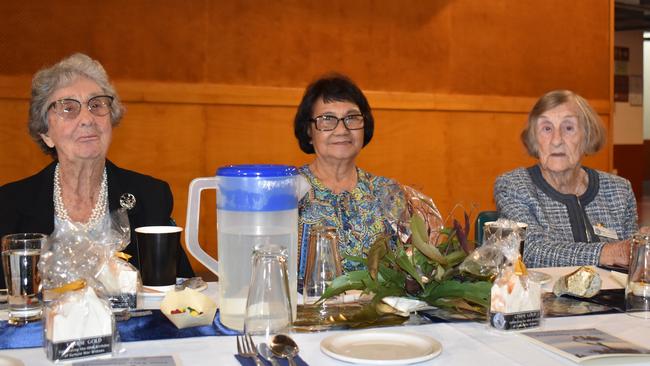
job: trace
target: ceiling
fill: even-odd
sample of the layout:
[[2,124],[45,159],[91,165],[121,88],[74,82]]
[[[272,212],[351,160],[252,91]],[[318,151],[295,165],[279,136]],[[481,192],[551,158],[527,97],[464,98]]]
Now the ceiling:
[[615,31],[632,30],[645,30],[650,31],[650,0],[615,0]]

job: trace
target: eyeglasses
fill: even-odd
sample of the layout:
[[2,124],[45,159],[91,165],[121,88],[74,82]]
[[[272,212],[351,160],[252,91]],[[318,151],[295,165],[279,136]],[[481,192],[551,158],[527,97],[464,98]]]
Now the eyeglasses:
[[[53,102],[49,105],[48,110],[52,109],[57,115],[65,120],[71,120],[75,118],[80,114],[82,106],[82,102],[78,101],[78,100],[66,98],[67,99],[60,99]],[[107,95],[100,95],[91,98],[85,103],[89,111],[94,115],[99,117],[104,116],[110,113],[110,108],[114,97]]]
[[360,114],[353,114],[341,118],[331,115],[323,115],[315,117],[310,120],[311,122],[315,123],[316,129],[320,131],[331,131],[337,128],[340,121],[343,121],[345,127],[349,130],[356,130],[364,128],[364,116]]

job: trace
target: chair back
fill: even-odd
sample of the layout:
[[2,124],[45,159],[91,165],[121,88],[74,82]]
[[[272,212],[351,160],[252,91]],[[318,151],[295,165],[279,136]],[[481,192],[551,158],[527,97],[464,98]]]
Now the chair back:
[[475,227],[475,239],[477,247],[482,245],[483,237],[484,225],[486,222],[495,221],[499,218],[498,211],[480,211],[476,218]]

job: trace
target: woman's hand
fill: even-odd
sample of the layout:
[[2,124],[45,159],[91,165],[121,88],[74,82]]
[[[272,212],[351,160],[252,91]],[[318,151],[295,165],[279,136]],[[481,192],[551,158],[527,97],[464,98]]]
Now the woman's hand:
[[599,261],[601,265],[609,266],[624,267],[628,267],[629,263],[630,255],[630,239],[606,244],[602,249]]

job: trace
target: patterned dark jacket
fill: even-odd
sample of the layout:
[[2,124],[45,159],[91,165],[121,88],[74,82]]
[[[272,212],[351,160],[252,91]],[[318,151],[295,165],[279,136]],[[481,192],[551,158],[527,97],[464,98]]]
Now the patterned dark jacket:
[[[524,263],[530,267],[548,267],[598,264],[602,248],[606,243],[630,238],[638,230],[636,202],[630,183],[626,179],[603,172],[583,167],[588,175],[589,181],[587,191],[579,197],[575,195],[563,194],[555,190],[542,176],[540,167],[536,165],[527,169],[519,168],[497,178],[494,189],[494,195],[498,211],[501,217],[528,224],[524,248]],[[615,231],[617,239],[595,235],[594,226],[600,226]]]

